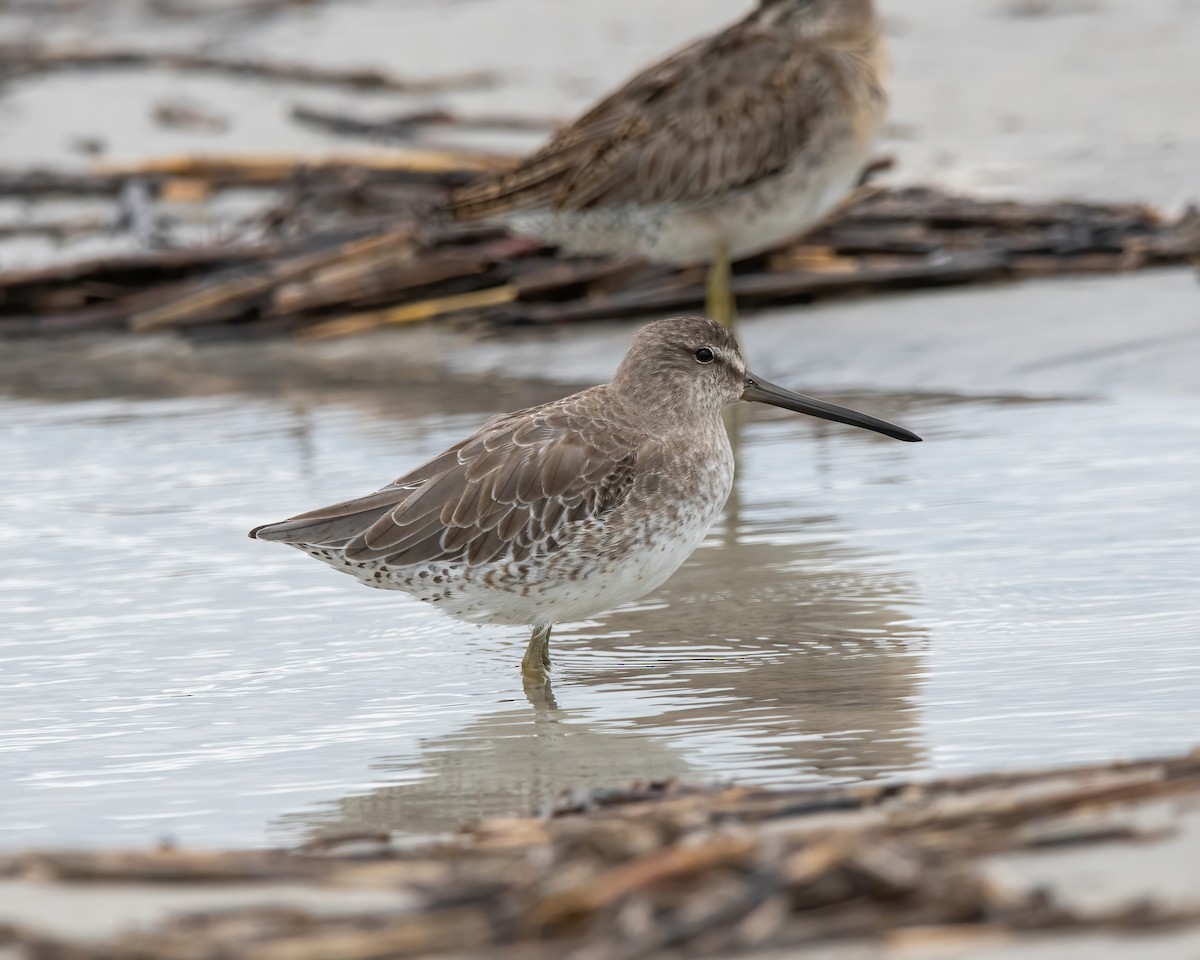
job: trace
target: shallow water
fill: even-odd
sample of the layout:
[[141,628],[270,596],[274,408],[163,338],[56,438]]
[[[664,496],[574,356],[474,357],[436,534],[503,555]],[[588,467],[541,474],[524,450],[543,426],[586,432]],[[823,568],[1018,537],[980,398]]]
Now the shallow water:
[[[423,403],[402,392],[96,400],[0,399],[0,849],[154,842],[225,845],[299,841],[314,832],[384,827],[423,833],[484,813],[524,811],[563,788],[619,783],[644,775],[790,784],[1106,758],[1193,746],[1200,728],[1200,406],[1195,395],[1194,281],[1184,277],[1171,297],[1125,277],[1090,301],[1068,285],[1015,288],[927,318],[935,298],[894,299],[856,328],[854,304],[820,311],[778,336],[777,381],[800,362],[837,382],[1109,393],[1115,382],[1122,395],[1089,401],[894,395],[850,398],[917,429],[930,441],[916,448],[768,411],[744,411],[738,496],[728,521],[668,584],[633,607],[556,633],[555,703],[527,703],[516,669],[525,638],[519,630],[463,627],[402,596],[367,590],[290,550],[245,539],[249,526],[370,489],[469,431],[489,414],[555,395],[559,388],[451,382]],[[484,67],[503,77],[496,89],[433,98],[391,97],[160,73],[65,74],[6,84],[0,140],[9,164],[85,164],[71,146],[79,134],[102,135],[113,158],[193,150],[358,148],[291,123],[295,102],[377,116],[430,107],[568,117],[640,65],[732,16],[727,1],[589,5],[587,17],[567,5],[374,1],[313,6],[284,19],[146,22],[126,4],[84,5],[82,19],[51,6],[30,26],[23,7],[0,12],[5,37],[191,47],[343,65],[375,64],[417,77]],[[1017,17],[996,4],[883,0],[897,56],[896,102],[885,152],[898,156],[900,178],[1001,193],[1174,201],[1193,196],[1195,128],[1177,123],[1195,73],[1200,6],[1169,1],[1079,6],[1070,16]],[[225,136],[158,129],[151,118],[155,102],[189,96],[231,120]],[[8,266],[88,253],[83,242],[58,250],[25,239],[3,245]],[[87,377],[73,347],[63,348],[56,383]],[[0,344],[0,382],[21,379]],[[1155,323],[1173,311],[1172,338],[1154,341]],[[1170,380],[1191,395],[1139,395]],[[1097,354],[1096,326],[1113,332]]]
[[1200,517],[1194,496],[1200,465],[1200,405],[1190,396],[1055,400],[884,395],[839,398],[898,420],[928,438],[917,447],[761,408],[740,411],[740,479],[725,522],[668,585],[631,607],[556,631],[554,701],[527,702],[517,671],[524,631],[461,625],[402,595],[368,590],[291,550],[246,539],[249,526],[371,489],[468,432],[490,413],[561,393],[561,388],[448,382],[418,403],[409,392],[329,395],[313,400],[236,394],[159,400],[0,401],[5,470],[0,478],[0,784],[0,848],[147,843],[165,837],[190,845],[292,843],[317,833],[381,827],[414,833],[447,829],[468,816],[525,811],[563,789],[610,785],[645,776],[789,784],[1092,760],[1191,747],[1200,728]]

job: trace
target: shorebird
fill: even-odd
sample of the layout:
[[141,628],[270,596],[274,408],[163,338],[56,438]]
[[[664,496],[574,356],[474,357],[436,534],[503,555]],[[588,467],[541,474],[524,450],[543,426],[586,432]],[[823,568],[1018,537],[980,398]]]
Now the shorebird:
[[912,432],[877,418],[789,391],[749,373],[732,332],[712,320],[691,317],[656,321],[640,329],[611,381],[553,402],[492,418],[473,434],[374,493],[251,530],[250,537],[289,544],[372,587],[404,591],[466,622],[531,625],[533,631],[521,665],[526,678],[545,680],[551,631],[557,622],[585,619],[641,596],[663,583],[700,544],[731,492],[734,463],[722,416],[723,408],[738,400],[756,401],[871,430],[903,441],[920,441]]
[[541,239],[576,254],[638,255],[654,261],[680,264],[709,263],[706,314],[730,326],[735,318],[730,261],[762,252],[808,230],[829,213],[856,186],[885,113],[890,63],[872,0],[760,0],[756,9],[740,21],[643,70],[508,172],[454,192],[447,209],[458,220],[501,219],[514,231]]

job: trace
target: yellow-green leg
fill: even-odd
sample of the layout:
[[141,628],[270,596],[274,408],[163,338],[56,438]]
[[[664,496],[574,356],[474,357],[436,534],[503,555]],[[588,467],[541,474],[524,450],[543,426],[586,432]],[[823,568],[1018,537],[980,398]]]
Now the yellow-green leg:
[[537,625],[534,629],[522,661],[522,674],[527,678],[543,681],[546,677],[546,671],[550,668],[549,643],[552,625]]
[[709,318],[722,324],[731,330],[736,328],[736,304],[732,289],[731,262],[727,246],[722,246],[717,255],[710,264],[707,276],[706,291],[706,311]]

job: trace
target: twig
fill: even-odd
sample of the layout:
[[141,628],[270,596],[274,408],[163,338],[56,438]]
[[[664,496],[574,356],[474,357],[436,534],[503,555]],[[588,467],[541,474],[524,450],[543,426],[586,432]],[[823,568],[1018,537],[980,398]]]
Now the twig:
[[210,324],[237,317],[246,309],[250,301],[267,294],[280,284],[294,280],[330,264],[403,241],[395,233],[366,238],[335,249],[306,254],[272,265],[264,272],[248,276],[239,276],[217,283],[202,281],[191,291],[163,306],[133,314],[129,321],[131,329],[139,332],[186,325]]
[[300,175],[344,170],[389,173],[432,174],[436,175],[464,172],[478,173],[508,169],[514,163],[512,156],[446,151],[389,150],[366,154],[336,154],[301,156],[286,154],[188,154],[163,156],[141,161],[96,164],[93,171],[100,176],[122,178],[137,176],[197,178],[242,186],[273,186],[285,183]]
[[310,106],[294,106],[290,117],[298,123],[346,136],[404,140],[414,138],[426,127],[452,127],[463,130],[480,130],[545,133],[562,125],[561,121],[549,118],[496,115],[463,116],[442,110],[410,112],[380,120],[375,120],[335,113]]
[[69,284],[119,281],[125,279],[144,284],[157,277],[175,278],[194,270],[219,269],[235,264],[259,261],[278,254],[282,249],[276,245],[232,245],[224,246],[170,250],[102,257],[29,269],[0,272],[0,298],[11,301],[19,288],[54,288]]
[[479,88],[492,85],[495,79],[492,74],[476,71],[419,80],[399,77],[377,69],[337,69],[306,64],[181,51],[164,51],[27,44],[0,44],[1,75],[18,76],[56,71],[92,69],[164,69],[180,71],[209,72],[256,79],[341,87],[363,90],[385,90],[408,93],[426,93]]
[[113,221],[111,217],[85,216],[55,220],[42,220],[23,222],[0,223],[0,239],[23,237],[42,237],[57,241],[67,240],[79,236],[103,232],[112,229]]
[[325,339],[363,332],[387,325],[395,325],[417,323],[449,314],[510,303],[517,298],[517,289],[510,285],[498,287],[453,296],[422,301],[395,308],[349,315],[302,329],[299,334],[302,338]]
[[120,176],[106,174],[39,169],[19,170],[0,170],[0,197],[36,198],[55,196],[115,196],[120,190],[125,179]]

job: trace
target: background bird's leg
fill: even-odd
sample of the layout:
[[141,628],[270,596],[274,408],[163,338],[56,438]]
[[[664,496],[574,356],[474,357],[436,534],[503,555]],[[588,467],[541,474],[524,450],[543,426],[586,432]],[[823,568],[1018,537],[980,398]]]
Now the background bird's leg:
[[731,262],[728,247],[723,244],[709,266],[706,288],[706,310],[709,318],[733,330],[736,322],[736,304],[733,296],[731,274]]
[[551,633],[552,625],[535,625],[533,632],[522,661],[522,672],[524,676],[533,679],[545,679],[546,671],[551,665],[549,654],[549,641]]

